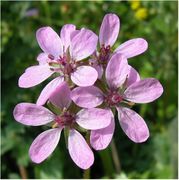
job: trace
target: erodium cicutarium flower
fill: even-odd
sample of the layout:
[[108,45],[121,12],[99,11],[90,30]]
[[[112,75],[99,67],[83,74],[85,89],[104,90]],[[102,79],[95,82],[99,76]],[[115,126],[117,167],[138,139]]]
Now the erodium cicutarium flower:
[[[106,110],[111,111],[111,109],[116,109],[118,113],[118,117],[121,127],[127,136],[133,141],[137,143],[143,142],[147,140],[149,136],[149,131],[147,126],[145,122],[142,117],[137,114],[136,112],[129,108],[131,104],[138,103],[148,103],[153,101],[160,97],[163,92],[163,88],[159,81],[153,78],[149,78],[141,80],[137,72],[131,67],[128,64],[126,57],[120,54],[114,54],[110,60],[107,66],[105,73],[106,81],[108,86],[102,91],[97,87],[93,86],[85,87],[78,87],[74,89],[71,94],[72,100],[79,106],[85,108],[93,108],[103,104]],[[114,117],[111,112],[111,118],[111,122],[109,126],[103,129],[91,131],[90,142],[94,149],[99,150],[106,148],[109,144],[112,138],[114,131]]]
[[99,41],[100,47],[99,52],[97,51],[95,52],[90,60],[90,64],[98,71],[98,76],[99,80],[102,77],[103,73],[103,69],[106,68],[108,62],[112,55],[112,54],[117,53],[123,54],[126,58],[131,58],[143,53],[147,50],[148,46],[148,44],[146,40],[142,38],[136,38],[129,40],[125,42],[120,45],[113,51],[112,47],[116,41],[119,33],[120,27],[120,21],[117,15],[111,13],[105,15],[102,22],[99,33]]
[[[153,78],[141,79],[137,71],[128,64],[128,59],[143,53],[147,50],[148,44],[146,40],[142,38],[137,38],[126,41],[114,50],[113,47],[117,39],[120,28],[120,21],[117,15],[109,13],[105,15],[100,28],[99,35],[99,49],[97,49],[98,36],[90,30],[83,28],[77,31],[75,25],[71,24],[67,24],[62,27],[59,35],[50,27],[43,27],[37,30],[36,35],[37,41],[43,52],[37,56],[38,65],[32,66],[26,69],[19,79],[19,87],[28,88],[35,86],[52,76],[54,79],[47,84],[41,92],[37,100],[36,104],[30,103],[21,103],[16,106],[13,113],[15,120],[23,124],[30,126],[35,126],[46,125],[51,128],[38,135],[30,147],[29,154],[33,162],[40,163],[49,157],[55,149],[60,139],[62,129],[64,133],[66,145],[70,155],[75,164],[83,169],[87,169],[91,167],[94,161],[94,156],[91,147],[97,150],[103,150],[110,144],[115,130],[115,123],[114,114],[118,113],[119,124],[126,135],[135,143],[141,143],[147,140],[149,136],[149,131],[147,125],[141,116],[131,109],[135,103],[148,103],[153,101],[160,97],[163,92],[163,88],[159,81]],[[49,109],[43,106],[47,103]]]
[[51,97],[50,101],[54,104],[61,110],[61,114],[55,114],[46,108],[45,107],[30,103],[21,103],[16,106],[13,113],[16,120],[21,123],[30,126],[37,126],[44,125],[48,123],[53,123],[53,128],[45,131],[36,137],[36,138],[31,145],[29,150],[29,154],[33,162],[40,163],[46,159],[55,149],[60,139],[61,133],[63,129],[67,130],[68,134],[67,145],[69,153],[72,159],[76,164],[78,166],[83,169],[87,169],[93,164],[94,160],[94,156],[92,151],[81,134],[76,130],[77,126],[90,130],[95,130],[100,129],[106,127],[110,124],[111,119],[111,115],[109,111],[103,109],[97,108],[83,109],[76,113],[70,110],[71,99],[70,98],[70,89],[65,81],[58,86],[58,87]]
[[75,30],[76,28],[73,24],[68,24],[63,26],[61,31],[60,36],[50,27],[43,27],[37,30],[36,35],[37,40],[39,45],[43,51],[37,58],[39,65],[32,66],[26,69],[19,79],[19,86],[25,88],[32,87],[42,82],[55,73],[60,77],[55,82],[61,83],[65,78],[70,78],[76,85],[81,86],[88,86],[93,85],[97,78],[97,71],[93,68],[89,66],[81,64],[81,61],[91,55],[95,51],[97,44],[98,36],[91,31],[87,29]]

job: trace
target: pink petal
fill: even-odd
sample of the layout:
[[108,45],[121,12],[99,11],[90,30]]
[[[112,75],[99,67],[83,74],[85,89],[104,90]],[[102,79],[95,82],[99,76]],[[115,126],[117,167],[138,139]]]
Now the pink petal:
[[140,80],[140,77],[138,73],[133,67],[129,65],[129,72],[127,80],[127,86],[126,84],[127,87],[136,82]]
[[101,79],[103,74],[103,70],[104,72],[103,67],[102,65],[94,64],[91,66],[96,69],[95,70],[98,72],[98,79]]
[[48,83],[42,91],[38,99],[36,104],[39,105],[44,105],[48,99],[49,99],[52,94],[64,80],[64,77],[58,77]]
[[130,139],[136,143],[141,143],[147,140],[149,136],[149,131],[147,126],[145,122],[141,116],[140,116],[134,111],[128,108],[121,107],[117,107],[119,123],[120,123],[121,127],[125,133]]
[[61,108],[61,109],[66,108],[68,108],[70,105],[71,101],[70,94],[71,92],[69,87],[67,83],[65,81],[61,83],[55,90],[51,95],[50,98],[50,102],[51,102],[55,105]]
[[27,88],[35,86],[39,84],[45,80],[53,74],[54,72],[50,70],[49,66],[47,65],[38,65],[36,66],[32,66],[26,69],[24,73],[20,76],[18,83],[19,87],[23,88]]
[[159,81],[157,79],[151,78],[146,78],[148,79],[141,80],[137,82],[134,83],[127,88],[124,93],[124,98],[132,102],[137,103],[147,103],[151,102],[155,100],[161,96],[163,92],[163,88]]
[[115,52],[123,54],[126,58],[130,58],[138,55],[141,54],[147,50],[148,46],[148,44],[146,40],[141,38],[135,38],[137,39],[132,39],[125,42],[118,47],[115,51]]
[[106,74],[105,74],[108,85],[111,89],[116,89],[122,85],[125,81],[129,71],[128,63],[126,58],[120,54],[114,54],[110,60],[107,66],[106,70]]
[[31,126],[37,126],[46,124],[54,120],[55,119],[55,115],[50,111],[44,107],[40,106],[35,105],[37,104],[27,103],[20,103],[15,106],[13,113],[15,120],[19,122],[20,123]]
[[88,108],[93,108],[101,104],[102,104],[103,100],[104,100],[104,96],[101,90],[98,88],[94,86],[91,86],[87,87],[78,87],[72,90],[71,94],[71,98],[74,102],[76,104],[81,107]]
[[31,145],[29,150],[29,154],[32,161],[36,163],[40,163],[45,160],[48,156],[50,156],[56,147],[59,141],[61,133],[62,128],[56,128],[54,129],[50,129],[46,131],[45,131],[36,137],[36,138]]
[[49,58],[48,59],[48,54],[44,53],[40,53],[37,58],[37,60],[39,63],[39,65],[43,65],[47,63]]
[[[80,30],[76,30],[72,32],[70,36],[70,43],[74,37],[79,33],[82,31]],[[82,27],[82,29],[83,29],[83,28]]]
[[76,34],[75,35],[71,40],[70,53],[71,57],[76,61],[79,61],[86,58],[92,54],[95,50],[97,46],[97,44],[98,38],[96,34],[91,31],[87,29],[82,29],[81,31]]
[[75,130],[70,130],[69,136],[68,139],[68,145],[69,153],[72,159],[76,164],[78,166],[83,169],[87,169],[91,167],[94,162],[94,156],[92,151],[81,134]]
[[57,33],[50,27],[41,27],[43,28],[38,29],[36,33],[36,36],[38,43],[40,47],[45,53],[50,54],[56,57],[59,57],[63,52],[63,48],[61,40]]
[[98,79],[101,79],[104,71],[102,65],[96,65],[98,66],[94,67],[98,73]]
[[69,47],[71,42],[70,37],[73,31],[75,31],[76,28],[75,25],[71,24],[67,24],[63,26],[61,30],[60,35],[64,48],[64,52],[66,52],[67,48]]
[[90,86],[94,84],[98,77],[98,75],[97,71],[93,68],[89,66],[79,66],[71,75],[71,79],[76,85],[85,87],[86,86]]
[[111,111],[111,121],[109,125],[105,128],[97,130],[92,130],[91,132],[90,139],[90,143],[92,147],[96,150],[102,150],[106,148],[107,148],[107,147],[110,143],[112,139],[114,132],[115,128],[115,124],[114,117]]
[[112,46],[115,42],[117,38],[119,33],[120,23],[118,16],[117,16],[114,14],[108,14],[104,16],[100,29],[99,36],[100,46],[105,45],[105,47],[109,45]]
[[110,124],[111,120],[111,112],[108,110],[97,108],[93,108],[89,109],[84,109],[80,110],[77,114],[76,121],[80,126],[86,129],[93,130],[101,129],[102,128],[106,127]]

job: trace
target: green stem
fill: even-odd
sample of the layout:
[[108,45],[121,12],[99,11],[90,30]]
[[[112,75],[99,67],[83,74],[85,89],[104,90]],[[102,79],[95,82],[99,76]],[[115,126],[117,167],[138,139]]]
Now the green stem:
[[104,81],[98,79],[95,83],[95,85],[101,89],[102,91],[107,93],[107,89],[105,85],[106,84],[102,82]]
[[[110,144],[111,149],[112,153],[112,156],[115,168],[117,173],[120,174],[121,170],[121,165],[120,160],[117,149],[115,143],[114,139],[113,138]],[[113,114],[116,114],[116,109],[112,109]]]
[[101,158],[105,174],[108,178],[112,178],[112,177],[114,173],[114,167],[111,156],[111,152],[109,148],[104,149],[106,150],[99,151],[100,158]]
[[[83,179],[90,179],[90,168],[86,169],[88,170],[84,170],[83,177]],[[89,146],[90,144],[90,133],[91,132],[87,131],[86,135],[86,139],[85,137],[87,143],[88,143]]]
[[63,112],[59,109],[61,108],[59,108],[54,105],[49,101],[47,103],[47,107],[53,112],[57,115],[59,115]]
[[90,179],[90,168],[86,170],[84,170],[83,179]]
[[68,143],[69,129],[68,128],[64,128],[64,134],[66,147],[68,150]]
[[121,170],[121,166],[120,161],[117,150],[114,140],[112,139],[110,146],[111,146],[112,156],[115,167],[117,173],[120,174]]

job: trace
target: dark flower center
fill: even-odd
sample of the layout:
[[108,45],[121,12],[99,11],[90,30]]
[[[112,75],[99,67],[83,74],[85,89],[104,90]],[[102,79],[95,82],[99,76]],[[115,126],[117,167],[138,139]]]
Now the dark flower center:
[[114,106],[121,102],[123,99],[121,95],[116,91],[112,91],[108,93],[105,99],[105,103],[106,102],[108,106]]
[[108,61],[110,56],[111,50],[110,46],[105,47],[103,44],[99,52],[100,53],[98,59],[99,63],[102,64],[106,64]]
[[53,63],[54,58],[53,55],[50,54],[48,55],[49,59],[53,60],[48,64],[52,66],[54,66],[50,69],[56,72],[60,72],[64,74],[65,75],[69,75],[75,71],[76,67],[75,61],[73,61],[66,56],[66,54],[63,55],[63,57],[61,56],[55,61]]
[[68,112],[65,112],[61,115],[56,117],[55,121],[59,124],[57,125],[64,126],[71,126],[69,127],[73,126],[73,125],[75,121],[75,114],[73,114],[67,111]]

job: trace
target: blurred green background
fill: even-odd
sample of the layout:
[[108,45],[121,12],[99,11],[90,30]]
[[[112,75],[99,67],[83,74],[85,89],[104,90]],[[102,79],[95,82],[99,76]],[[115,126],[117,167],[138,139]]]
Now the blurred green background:
[[178,163],[177,148],[177,95],[178,91],[177,68],[178,59],[177,54],[178,47],[177,18],[177,1],[121,1],[110,2],[104,1],[71,1],[51,2],[47,1],[39,2],[13,2],[3,1],[1,4],[1,56],[2,60],[1,69],[2,95],[1,116],[1,178],[82,178],[82,172],[71,160],[65,147],[63,136],[53,155],[40,165],[33,164],[30,160],[28,154],[28,149],[33,140],[39,133],[43,131],[43,127],[27,127],[20,124],[15,121],[12,115],[13,109],[16,104],[20,102],[31,102],[35,103],[39,93],[47,82],[30,89],[20,89],[17,84],[18,78],[28,66],[37,64],[36,59],[37,55],[41,52],[36,40],[35,35],[36,30],[42,26],[52,26],[58,33],[63,25],[67,23],[73,23],[79,28],[86,27],[92,30],[98,34],[102,19],[105,14],[109,12],[115,13],[120,17],[121,27],[116,47],[121,43],[131,38],[142,37],[148,41],[149,45],[148,51],[144,54],[129,60],[129,64],[135,67],[143,78],[150,77],[158,78],[164,86],[164,94],[155,102],[148,104],[135,106],[135,110],[146,120],[150,130],[150,137],[148,141],[142,144],[136,144],[130,141],[121,129],[117,122],[114,138],[121,165],[121,173],[116,173],[112,159],[105,160],[105,154],[111,154],[110,148],[100,153],[95,151],[95,162],[91,169],[91,178],[177,178]]

